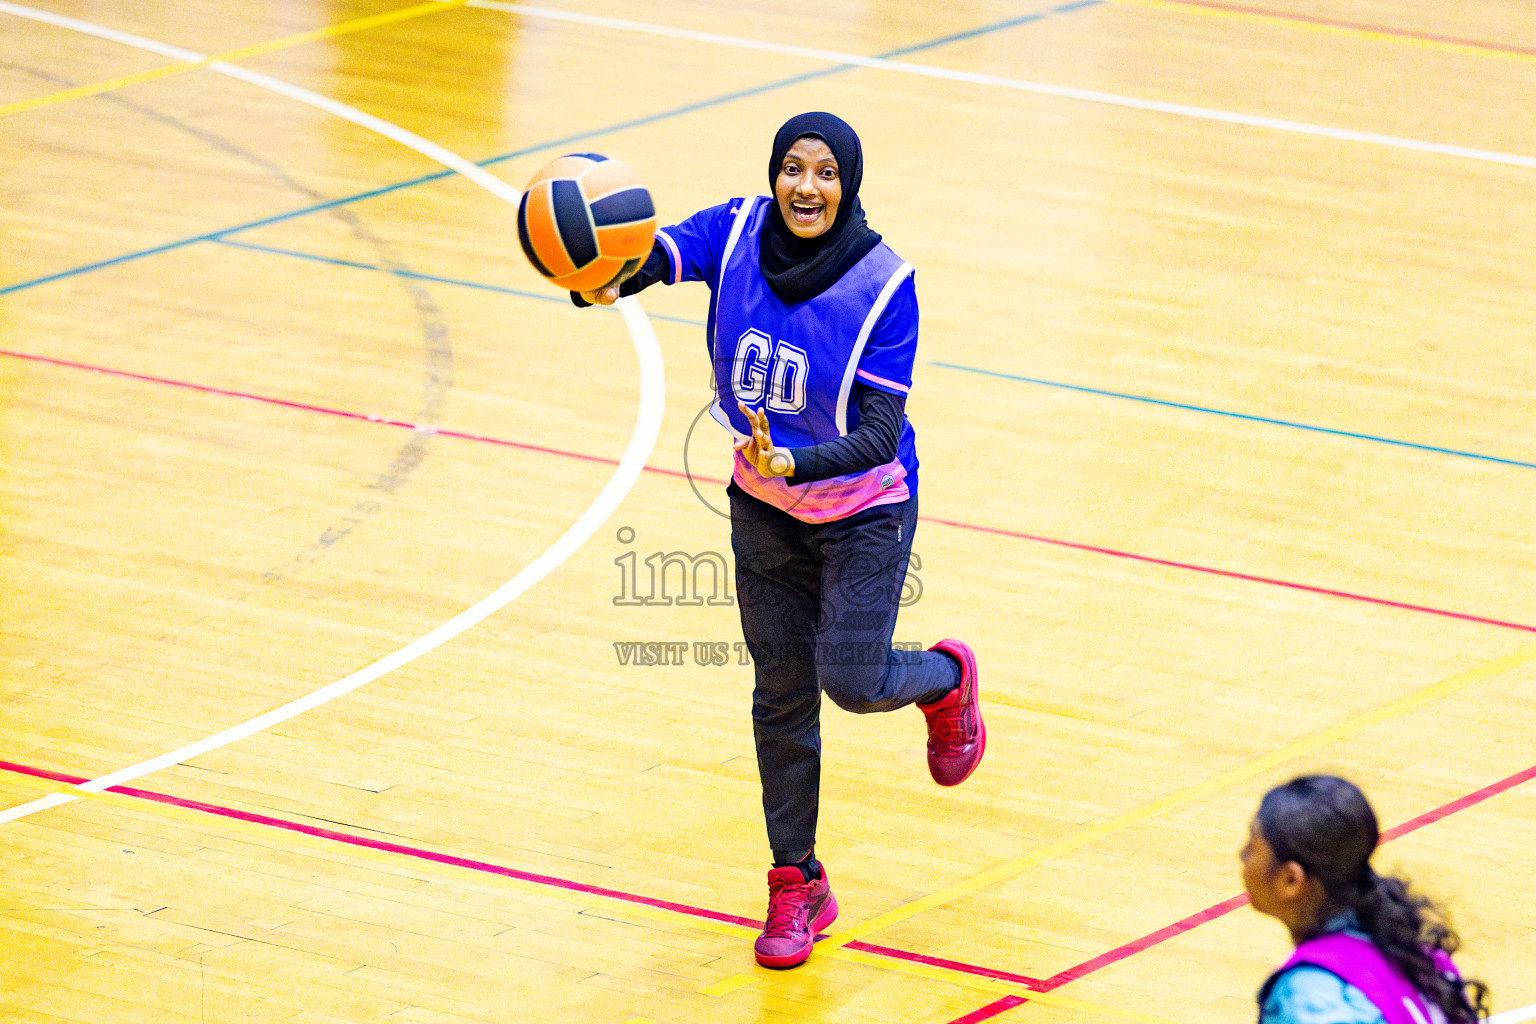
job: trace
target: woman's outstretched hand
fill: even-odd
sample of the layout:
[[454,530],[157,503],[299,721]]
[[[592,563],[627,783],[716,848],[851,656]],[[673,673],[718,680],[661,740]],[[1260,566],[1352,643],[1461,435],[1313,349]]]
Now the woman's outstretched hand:
[[579,292],[583,300],[591,304],[607,306],[613,304],[619,297],[619,284],[612,284],[603,288],[590,291]]
[[794,474],[794,459],[789,449],[775,449],[772,441],[766,412],[753,410],[739,401],[737,405],[753,429],[750,437],[736,442],[734,446],[764,477],[784,477]]

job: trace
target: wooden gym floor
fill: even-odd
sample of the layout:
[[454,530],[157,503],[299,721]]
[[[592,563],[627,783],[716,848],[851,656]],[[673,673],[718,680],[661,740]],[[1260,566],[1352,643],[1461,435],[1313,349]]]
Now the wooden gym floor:
[[[1300,771],[1339,771],[1363,784],[1392,833],[1377,858],[1447,905],[1506,1022],[1535,1014],[1536,894],[1527,867],[1536,838],[1536,442],[1532,442],[1536,12],[1525,0],[979,0],[950,4],[562,0],[559,9],[400,0],[232,4],[57,0],[0,8],[4,231],[0,254],[0,593],[5,601],[0,659],[0,1018],[20,1022],[720,1022],[1241,1021],[1287,945],[1279,925],[1242,906],[1235,853],[1261,792]],[[916,267],[925,325],[910,410],[920,440],[923,522],[898,641],[966,637],[981,655],[991,746],[979,774],[953,792],[926,779],[919,715],[828,715],[821,850],[844,911],[806,967],[772,974],[751,962],[766,862],[734,605],[646,602],[653,568],[730,551],[718,505],[728,446],[707,420],[702,286],[648,291],[644,318],[573,309],[522,260],[508,200],[539,165],[569,150],[621,156],[651,184],[663,222],[762,187],[772,131],[807,108],[839,111],[863,134],[869,221]],[[679,658],[641,665],[642,642]]]

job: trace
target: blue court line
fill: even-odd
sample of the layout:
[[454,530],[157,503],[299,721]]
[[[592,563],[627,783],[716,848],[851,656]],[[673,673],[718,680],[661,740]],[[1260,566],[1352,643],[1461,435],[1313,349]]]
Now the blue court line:
[[[377,272],[387,272],[399,277],[458,286],[569,306],[571,305],[568,297],[522,290],[508,287],[405,270],[385,269],[377,265],[221,238],[216,238],[209,241],[232,247],[337,266]],[[704,321],[647,312],[650,319],[701,327],[707,326]],[[610,307],[601,307],[607,312],[618,312]]]
[[1064,4],[1045,11],[1017,17],[971,30],[953,34],[877,55],[879,59],[889,59],[967,39],[974,38],[1008,28],[1043,20],[1053,15],[1071,13],[1078,10],[1103,4],[1106,0],[1078,0],[1078,2]]
[[1517,467],[1536,469],[1536,463],[1497,457],[1480,453],[1434,446],[1397,439],[1286,420],[1176,402],[1139,395],[1100,389],[943,362],[933,361],[929,365],[1003,379],[1034,384],[1053,388],[1126,400],[1254,422],[1361,440],[1440,454],[1451,455]]
[[[455,176],[456,171],[444,170],[402,182],[254,221],[62,271],[0,288],[0,296],[141,258],[166,252],[201,242],[222,241],[222,236],[257,228]],[[479,166],[486,167],[517,158],[586,141],[606,135],[651,124],[819,78],[856,69],[856,65],[838,65],[686,105],[663,112],[555,140],[480,161]],[[1032,22],[1057,14],[1064,14],[1102,4],[1106,0],[1079,0],[1041,12],[1009,19],[879,54],[879,59],[891,59]]]
[[[1005,373],[932,360],[929,365],[1042,386],[1261,423],[1362,440],[1442,454],[1452,455],[1525,468],[1536,468],[1536,463],[1515,460],[1309,424],[1101,389]],[[563,305],[568,304],[568,298],[486,283],[403,270],[392,270],[388,272],[407,278],[468,288]],[[231,247],[336,266],[384,273],[384,268],[372,264],[215,237],[211,241]],[[706,326],[705,321],[648,312],[652,319],[698,327]]]
[[[1130,394],[936,361],[931,361],[929,365],[1042,386],[1249,421],[1293,428],[1431,452],[1458,456],[1525,468],[1536,468],[1536,463],[1514,460],[1355,432]],[[391,270],[398,276],[565,305],[570,301],[559,296],[473,281],[402,270]],[[227,246],[263,253],[373,272],[384,272],[384,268],[371,264],[220,238],[210,240]],[[652,319],[699,327],[707,326],[704,321],[647,312]]]

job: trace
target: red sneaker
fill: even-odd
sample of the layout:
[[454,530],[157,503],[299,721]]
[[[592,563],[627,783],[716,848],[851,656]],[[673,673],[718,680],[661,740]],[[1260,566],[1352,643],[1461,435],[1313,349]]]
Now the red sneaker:
[[757,962],[766,967],[781,969],[797,966],[805,961],[811,953],[815,936],[837,918],[838,908],[823,867],[821,878],[807,882],[798,866],[772,868],[768,873],[769,903],[765,926],[754,947]]
[[917,704],[927,720],[928,734],[927,750],[930,773],[937,783],[944,786],[958,785],[970,776],[981,760],[986,744],[986,733],[978,702],[978,671],[974,653],[968,645],[958,640],[946,639],[929,648],[955,658],[961,666],[961,684],[940,700],[931,704]]

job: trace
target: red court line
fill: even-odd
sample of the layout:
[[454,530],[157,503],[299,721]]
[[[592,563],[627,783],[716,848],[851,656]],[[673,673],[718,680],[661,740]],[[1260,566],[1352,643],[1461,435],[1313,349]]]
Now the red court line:
[[17,773],[73,785],[78,785],[90,780],[44,769],[27,766],[0,760],[0,769]]
[[1017,984],[1038,991],[1046,991],[1047,982],[1017,973],[924,954],[920,954],[856,940],[845,944],[850,948],[919,964],[947,969],[980,977]]
[[[450,855],[126,786],[111,787],[111,792],[338,842],[572,891],[639,904],[692,916],[755,928],[762,926],[757,920]],[[1234,911],[1248,902],[1246,895],[1238,895],[1042,980],[1006,971],[863,942],[849,942],[848,947],[907,961],[941,967],[974,976],[1011,982],[1039,992],[1049,992]],[[1384,831],[1380,841],[1384,843],[1455,814],[1536,777],[1535,765]],[[1027,997],[1006,996],[948,1024],[977,1024],[1028,1001]],[[85,778],[0,760],[0,770],[76,785],[86,782]]]
[[[115,786],[110,792],[251,823],[264,825],[328,840],[588,894],[655,907],[683,914],[755,928],[761,927],[762,921],[505,867],[487,862],[469,859],[300,823],[128,786]],[[1039,990],[1043,983],[1037,979],[1013,973],[855,940],[847,944],[850,948],[909,962],[946,968],[977,976],[1012,982]],[[0,770],[76,785],[86,782],[86,778],[1,760]]]
[[1435,822],[1513,788],[1536,777],[1536,765],[1523,771],[1407,821],[1383,832],[1381,836],[1381,842],[1386,842]]
[[[1039,991],[1049,992],[1209,922],[1248,904],[1247,894],[1240,894],[1052,976],[1039,983]],[[1385,843],[1445,818],[1536,778],[1536,765],[1528,768],[1386,830],[1381,833],[1380,842]],[[1005,997],[948,1024],[971,1024],[994,1017],[1025,1001],[1017,997]]]
[[929,517],[921,517],[926,521],[959,528],[983,532],[1189,571],[1292,589],[1309,593],[1434,615],[1458,620],[1536,633],[1536,626],[1523,624],[1316,586],[1170,560],[999,528]]
[[[426,432],[449,437],[616,466],[619,460],[582,453],[427,426],[378,416],[204,385],[195,383],[9,350],[0,349],[0,355],[35,362],[88,371],[116,377],[169,386],[201,393],[236,398],[291,409],[322,414],[381,425]],[[687,475],[677,471],[647,466],[646,471],[680,477]]]
[[[1176,561],[989,526],[920,515],[920,521],[1166,567],[1261,584],[1491,626],[1536,633],[1535,626],[1244,573]],[[0,355],[31,361],[212,394],[405,429],[422,430],[449,437],[609,465],[618,465],[618,460],[578,452],[443,429],[339,409],[291,401],[10,350],[0,349]],[[726,480],[646,465],[643,471],[724,486]]]
[[1008,996],[954,1020],[949,1024],[975,1024],[993,1018],[1010,1009],[1028,1002],[1024,997]]
[[1184,933],[1246,905],[1249,901],[1247,894],[1240,894],[1126,944],[1106,952],[1059,973],[1044,981],[1046,991],[1062,986]]
[[1536,49],[1527,48],[1370,24],[1361,23],[1243,5],[1221,3],[1214,0],[1169,0],[1175,5],[1274,18],[1280,20],[1360,31],[1412,40],[1448,44],[1524,56],[1536,56]]
[[[264,825],[328,840],[588,894],[654,907],[682,914],[755,928],[761,927],[762,921],[519,870],[481,861],[445,854],[183,798],[127,786],[115,786],[110,792],[251,823]],[[1042,983],[1037,979],[865,942],[847,943],[852,948],[905,961],[949,968],[976,975],[1038,987]],[[0,760],[0,770],[76,785],[89,781],[85,778]]]
[[[521,870],[334,830],[127,786],[113,786],[109,792],[250,823],[259,824],[332,841],[553,887],[662,909],[685,915],[760,929],[763,921]],[[910,962],[947,967],[976,975],[1011,981],[1037,989],[1042,983],[1037,979],[855,940],[846,945],[852,948]],[[83,784],[88,779],[0,759],[0,770],[73,785]]]
[[[534,883],[654,907],[692,916],[757,928],[763,922],[729,914],[515,869],[490,863],[389,842],[127,786],[113,786],[110,792],[241,821],[268,826],[327,840]],[[90,780],[1,760],[0,770],[77,785]]]

